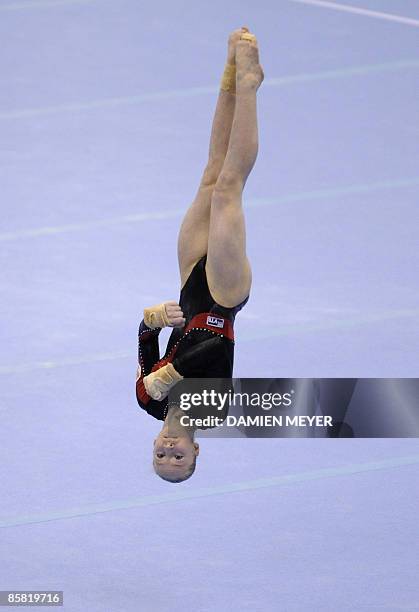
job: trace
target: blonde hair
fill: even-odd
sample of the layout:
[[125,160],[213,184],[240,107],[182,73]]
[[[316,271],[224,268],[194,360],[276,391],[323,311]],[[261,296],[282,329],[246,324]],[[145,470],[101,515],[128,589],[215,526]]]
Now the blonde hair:
[[195,470],[196,466],[196,455],[195,455],[193,460],[189,469],[184,476],[180,477],[175,476],[177,477],[164,476],[158,473],[153,462],[153,467],[155,472],[159,477],[168,482],[177,483],[182,482],[190,478],[193,474]]

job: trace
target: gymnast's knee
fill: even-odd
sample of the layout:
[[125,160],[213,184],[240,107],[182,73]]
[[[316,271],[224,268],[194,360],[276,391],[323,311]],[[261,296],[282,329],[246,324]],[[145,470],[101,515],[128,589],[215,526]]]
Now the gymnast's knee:
[[222,171],[219,176],[215,185],[214,190],[214,194],[216,197],[218,196],[222,199],[240,196],[243,190],[244,184],[243,176],[237,171],[232,171]]
[[203,173],[201,180],[201,184],[200,186],[205,188],[209,187],[213,189],[215,186],[219,177],[221,170],[222,170],[223,160],[220,161],[216,160],[210,160],[207,165]]

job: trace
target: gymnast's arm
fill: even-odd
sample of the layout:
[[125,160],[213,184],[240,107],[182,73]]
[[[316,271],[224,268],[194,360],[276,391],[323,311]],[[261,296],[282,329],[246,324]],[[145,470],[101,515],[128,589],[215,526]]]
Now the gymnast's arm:
[[181,308],[177,302],[170,301],[144,309],[144,317],[140,325],[138,335],[138,365],[136,379],[136,390],[137,400],[140,406],[157,419],[163,419],[164,407],[163,402],[156,401],[150,397],[144,385],[144,378],[151,373],[153,366],[160,360],[158,337],[162,328],[168,326],[173,327],[180,326],[184,326],[185,322]]
[[182,326],[186,323],[182,311],[178,303],[174,301],[170,301],[144,309],[144,317],[139,327],[138,340],[138,359],[139,367],[137,373],[137,379],[141,376],[145,376],[150,373],[152,368],[160,359],[159,351],[158,336],[162,328],[167,326],[172,327]]
[[138,335],[138,365],[136,379],[136,395],[139,406],[152,416],[160,420],[164,420],[165,403],[156,401],[146,396],[143,380],[146,375],[150,373],[154,364],[159,361],[159,345],[158,338],[161,328],[153,328],[148,327],[143,319],[140,324]]
[[138,360],[137,379],[150,373],[153,366],[160,358],[158,337],[161,330],[161,327],[152,328],[148,327],[143,319],[140,324],[138,334]]
[[138,362],[144,376],[150,372],[152,367],[160,358],[158,337],[162,327],[183,327],[185,324],[185,319],[182,311],[178,303],[171,301],[156,305],[149,308],[144,308],[144,318],[141,322],[138,332]]

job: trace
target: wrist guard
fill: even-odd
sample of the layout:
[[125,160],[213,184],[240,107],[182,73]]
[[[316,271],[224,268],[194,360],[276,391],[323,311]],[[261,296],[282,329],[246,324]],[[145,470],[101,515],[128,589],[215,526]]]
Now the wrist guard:
[[165,307],[165,303],[160,304],[144,309],[144,322],[148,327],[152,329],[165,327],[169,325],[169,319],[168,319]]
[[144,377],[143,381],[146,392],[152,398],[159,401],[165,399],[168,395],[171,388],[178,382],[184,378],[182,375],[177,372],[171,362],[166,365]]

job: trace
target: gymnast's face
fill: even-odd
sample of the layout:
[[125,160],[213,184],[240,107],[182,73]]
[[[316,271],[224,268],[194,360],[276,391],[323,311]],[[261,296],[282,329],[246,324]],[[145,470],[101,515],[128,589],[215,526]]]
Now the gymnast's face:
[[174,481],[186,479],[191,474],[191,470],[199,453],[199,445],[193,441],[188,434],[173,436],[169,436],[165,427],[154,441],[153,458],[153,465],[155,470],[158,475],[165,479]]

